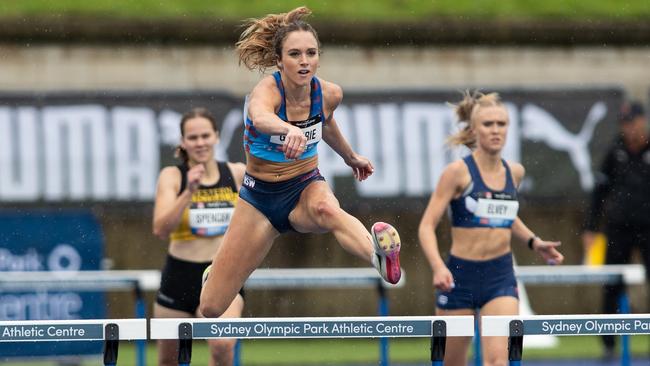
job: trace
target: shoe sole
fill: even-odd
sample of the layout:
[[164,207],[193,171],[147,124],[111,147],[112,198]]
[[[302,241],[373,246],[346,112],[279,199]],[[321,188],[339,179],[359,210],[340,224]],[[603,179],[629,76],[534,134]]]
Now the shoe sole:
[[378,222],[372,226],[371,231],[373,238],[373,243],[375,251],[385,262],[385,266],[381,266],[382,275],[389,283],[396,284],[401,279],[401,271],[399,257],[401,243],[399,235],[396,229],[388,223]]

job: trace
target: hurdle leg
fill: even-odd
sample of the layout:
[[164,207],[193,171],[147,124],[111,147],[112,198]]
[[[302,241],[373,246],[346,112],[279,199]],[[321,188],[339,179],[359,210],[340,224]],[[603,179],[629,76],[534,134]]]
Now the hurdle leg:
[[431,366],[442,366],[444,359],[446,343],[446,322],[439,320],[437,320],[432,323],[431,354]]
[[115,366],[117,363],[119,343],[119,325],[112,323],[108,323],[104,328],[104,336],[103,359],[103,364],[106,366]]
[[189,366],[191,361],[192,349],[192,323],[179,323],[179,341],[178,362],[179,366]]
[[[385,289],[380,281],[377,285],[379,296],[379,316],[389,316],[389,307],[388,300]],[[379,339],[380,345],[380,366],[388,366],[389,350],[389,341],[387,337],[382,337]]]
[[480,325],[479,326],[480,319],[480,310],[477,309],[474,319],[475,319],[474,326],[474,336],[473,340],[474,346],[474,362],[475,366],[482,366],[482,353],[481,348]]
[[233,366],[240,366],[241,364],[241,345],[242,341],[239,339],[237,339],[235,344],[233,358]]
[[[629,335],[621,335],[621,366],[629,366],[631,362],[630,351],[630,344]],[[628,297],[625,290],[619,297],[619,308],[621,314],[626,314],[630,313],[630,306]]]
[[509,366],[520,366],[523,354],[523,337],[524,333],[523,322],[520,320],[512,320],[509,324],[508,352],[509,362]]
[[[145,302],[143,296],[142,290],[137,282],[136,283],[134,288],[135,302],[135,314],[136,318],[146,318]],[[136,340],[136,366],[145,366],[146,362],[146,340]]]

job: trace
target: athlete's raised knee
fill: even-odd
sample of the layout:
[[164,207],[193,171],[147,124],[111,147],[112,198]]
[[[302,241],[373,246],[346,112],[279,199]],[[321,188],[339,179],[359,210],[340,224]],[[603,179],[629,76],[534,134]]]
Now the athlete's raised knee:
[[206,294],[205,290],[201,295],[199,307],[199,311],[201,315],[207,318],[215,318],[220,317],[224,313],[227,308],[227,304],[223,304],[218,297],[211,295]]
[[333,202],[328,200],[321,200],[316,203],[315,208],[315,212],[316,218],[319,222],[323,222],[328,223],[332,222],[332,219],[336,217],[340,214],[341,209],[337,202]]
[[213,306],[201,303],[199,307],[199,311],[201,315],[207,318],[216,318],[220,317],[223,313],[217,306]]

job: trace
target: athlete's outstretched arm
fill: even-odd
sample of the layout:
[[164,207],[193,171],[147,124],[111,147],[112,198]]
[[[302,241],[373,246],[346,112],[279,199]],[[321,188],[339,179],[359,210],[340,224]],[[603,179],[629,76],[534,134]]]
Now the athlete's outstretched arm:
[[338,155],[342,157],[346,164],[352,168],[355,179],[362,181],[368,178],[374,172],[374,168],[369,159],[356,153],[353,150],[347,141],[342,135],[334,118],[330,118],[323,128],[323,139]]
[[[535,250],[544,260],[548,264],[559,264],[563,262],[564,256],[555,248],[562,243],[558,241],[545,241],[536,236],[523,222],[518,216],[513,223],[511,230],[513,237],[520,242],[527,246],[530,241],[533,250]],[[525,169],[522,164],[508,162],[509,166],[510,166],[515,184],[518,188],[523,179],[525,174]]]
[[369,159],[356,153],[341,132],[333,115],[334,111],[338,106],[342,99],[342,90],[338,85],[323,81],[323,91],[325,102],[325,108],[327,116],[323,129],[323,139],[338,155],[342,157],[346,164],[352,168],[355,179],[362,181],[369,177],[374,172],[374,168]]
[[531,244],[533,250],[537,252],[544,260],[548,264],[554,265],[563,263],[564,258],[563,256],[556,248],[562,244],[558,241],[546,241],[536,236],[523,222],[518,216],[513,223],[511,228],[513,237],[525,245]]
[[444,291],[448,291],[452,288],[454,281],[453,276],[446,266],[440,254],[435,230],[442,216],[446,210],[451,200],[458,192],[459,182],[459,177],[462,175],[461,166],[456,162],[449,165],[443,172],[426,208],[419,225],[418,236],[421,247],[430,266],[433,272],[433,283],[436,288]]

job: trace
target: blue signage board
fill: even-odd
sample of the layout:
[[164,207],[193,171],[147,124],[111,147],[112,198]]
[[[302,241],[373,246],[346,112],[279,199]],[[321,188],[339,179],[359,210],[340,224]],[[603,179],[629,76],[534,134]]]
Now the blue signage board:
[[598,335],[637,334],[650,334],[650,317],[631,317],[629,318],[598,318],[590,319],[586,318],[566,319],[525,320],[524,325],[524,334],[529,335]]
[[47,341],[54,340],[104,340],[104,328],[103,324],[67,324],[53,323],[51,324],[21,325],[0,325],[0,341],[5,342]]
[[226,323],[221,322],[207,323],[197,323],[193,325],[193,338],[213,338],[217,337],[230,338],[326,338],[357,337],[361,338],[384,337],[424,337],[431,336],[432,328],[432,321],[428,320],[383,320],[379,321],[371,320],[310,321],[295,320],[297,321],[259,321],[255,322],[245,321],[233,321]]
[[[63,271],[100,270],[104,251],[103,234],[100,225],[90,211],[77,209],[65,210],[15,209],[17,210],[0,210],[0,273],[11,271]],[[29,320],[65,320],[106,318],[106,311],[104,292],[40,289],[20,291],[3,289],[0,285],[0,320],[12,321]],[[102,341],[81,342],[73,341],[65,342],[24,342],[18,346],[12,342],[0,344],[0,360],[7,358],[33,356],[38,357],[101,354]]]

